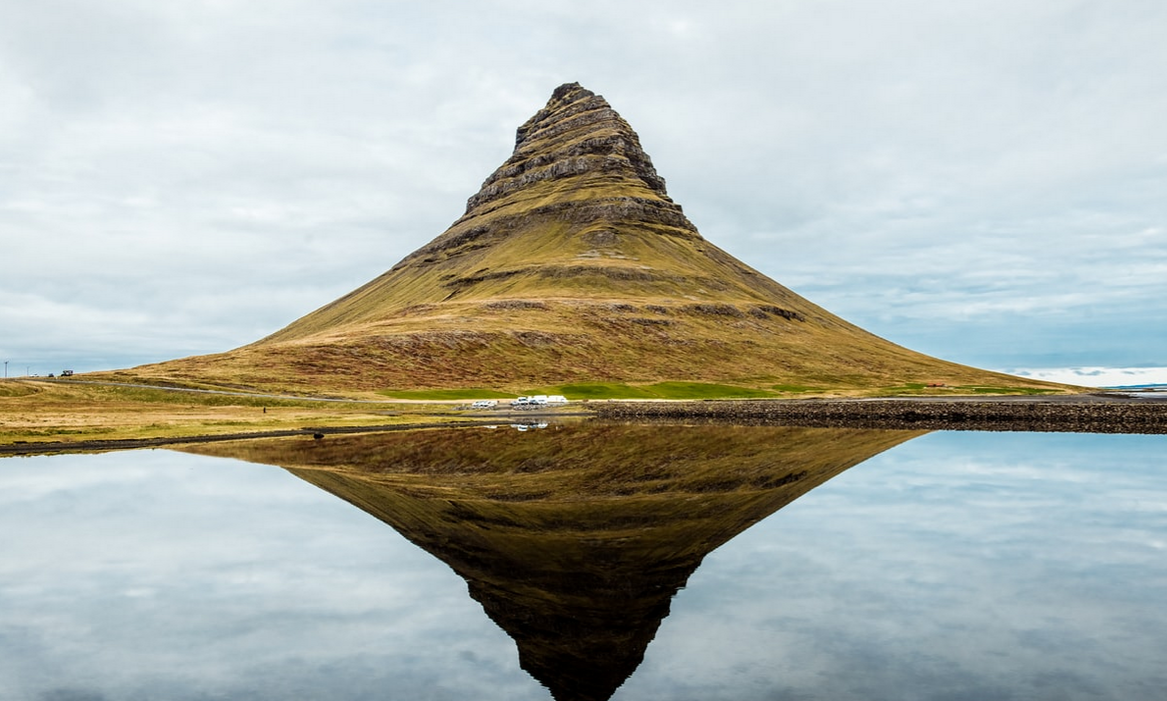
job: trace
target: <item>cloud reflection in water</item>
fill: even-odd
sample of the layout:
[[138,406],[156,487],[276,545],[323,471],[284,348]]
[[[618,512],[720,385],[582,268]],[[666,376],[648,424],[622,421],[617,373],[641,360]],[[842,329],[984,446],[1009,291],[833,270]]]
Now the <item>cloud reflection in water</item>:
[[[930,434],[846,471],[704,557],[675,599],[636,671],[613,699],[739,698],[1075,698],[1152,699],[1167,683],[1160,663],[1167,655],[1163,600],[1167,600],[1167,477],[1162,436]],[[547,693],[519,668],[514,644],[467,594],[467,584],[443,564],[359,510],[276,468],[157,451],[0,461],[0,531],[6,534],[0,575],[0,698],[73,700],[107,698],[547,699]],[[554,432],[484,432],[509,440],[555,440]],[[736,463],[761,465],[766,452],[752,449]],[[451,564],[474,575],[466,559]]]

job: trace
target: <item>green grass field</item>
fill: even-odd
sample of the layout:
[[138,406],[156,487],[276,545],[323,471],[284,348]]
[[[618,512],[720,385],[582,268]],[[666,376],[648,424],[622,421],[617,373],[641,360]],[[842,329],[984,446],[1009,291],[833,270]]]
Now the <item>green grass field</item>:
[[715,383],[685,382],[659,382],[650,384],[634,385],[619,383],[602,383],[570,384],[546,386],[528,390],[525,394],[537,394],[562,395],[571,400],[634,399],[663,399],[678,400],[711,399],[759,398],[779,396],[773,392],[751,388]]

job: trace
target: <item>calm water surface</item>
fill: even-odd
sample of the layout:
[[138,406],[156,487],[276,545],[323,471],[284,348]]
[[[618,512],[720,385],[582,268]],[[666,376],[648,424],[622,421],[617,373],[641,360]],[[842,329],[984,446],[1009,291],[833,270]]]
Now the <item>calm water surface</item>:
[[[101,699],[549,699],[602,698],[579,679],[608,674],[619,684],[612,699],[1161,699],[1167,686],[1167,437],[1057,434],[931,433],[846,452],[849,439],[837,431],[821,445],[841,445],[835,472],[862,461],[809,491],[799,485],[813,479],[823,462],[788,448],[774,453],[796,463],[782,477],[751,477],[758,493],[796,499],[744,531],[739,523],[687,551],[678,542],[717,530],[705,520],[679,521],[631,552],[645,561],[647,584],[628,574],[628,587],[663,591],[663,604],[631,592],[630,626],[605,639],[597,624],[586,630],[590,647],[557,637],[586,636],[557,617],[564,611],[602,609],[615,594],[604,573],[625,577],[630,563],[602,548],[637,540],[593,520],[564,531],[586,540],[595,563],[580,563],[567,536],[545,542],[521,530],[527,502],[512,494],[513,511],[476,513],[470,530],[425,530],[433,518],[420,501],[378,501],[380,492],[326,484],[328,491],[277,465],[163,451],[0,459],[0,700],[95,701]],[[552,478],[563,440],[596,440],[638,466],[637,455],[615,437],[501,428],[489,439],[533,450],[515,461]],[[813,429],[752,439],[744,430],[696,435],[709,452],[697,460],[729,460],[764,467],[767,441],[796,440],[818,454]],[[481,461],[474,448],[483,431],[447,433],[443,466]],[[694,504],[712,494],[737,498],[746,483],[679,485],[678,504]],[[601,496],[663,510],[664,486],[626,496]],[[692,438],[682,427],[653,428],[680,444]],[[753,515],[758,500],[725,501]],[[531,455],[547,454],[549,465],[533,464]],[[555,582],[539,562],[555,562]],[[563,582],[579,581],[577,601]],[[555,611],[532,601],[556,598]],[[604,649],[620,649],[622,657],[610,660]]]

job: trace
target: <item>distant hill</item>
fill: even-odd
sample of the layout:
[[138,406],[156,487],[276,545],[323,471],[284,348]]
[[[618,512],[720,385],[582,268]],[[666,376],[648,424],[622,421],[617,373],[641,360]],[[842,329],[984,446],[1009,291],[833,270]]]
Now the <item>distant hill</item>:
[[466,211],[449,229],[377,278],[268,337],[228,353],[183,359],[134,369],[138,377],[306,391],[465,388],[511,389],[591,382],[642,383],[674,381],[821,389],[882,388],[908,384],[1050,387],[1045,383],[992,373],[940,360],[895,345],[839,318],[746,265],[706,240],[671,199],[631,126],[601,97],[572,82],[556,89],[547,104],[518,129],[514,153],[468,201]]

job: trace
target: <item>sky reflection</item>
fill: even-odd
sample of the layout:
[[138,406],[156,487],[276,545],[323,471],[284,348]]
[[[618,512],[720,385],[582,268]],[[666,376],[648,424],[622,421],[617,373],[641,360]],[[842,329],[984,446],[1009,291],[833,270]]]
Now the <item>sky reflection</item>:
[[[1167,659],[1167,478],[1164,437],[1054,434],[934,433],[898,446],[832,479],[709,554],[674,600],[639,668],[612,699],[1158,699],[1167,683],[1161,660]],[[163,451],[0,460],[0,699],[51,701],[114,699],[548,699],[548,692],[518,667],[515,644],[467,594],[466,581],[378,520],[279,468]]]
[[540,689],[516,666],[513,644],[465,594],[465,584],[444,566],[372,518],[279,469],[157,451],[25,459],[0,463],[0,532],[6,533],[0,580],[0,699],[403,698],[544,698]]
[[1163,560],[1167,518],[1167,488],[1162,437],[1029,434],[946,433],[928,435],[875,458],[835,478],[711,554],[677,598],[641,668],[616,698],[1031,699],[1155,699],[1166,685],[1167,637],[1161,605],[1167,598],[1167,565]]

